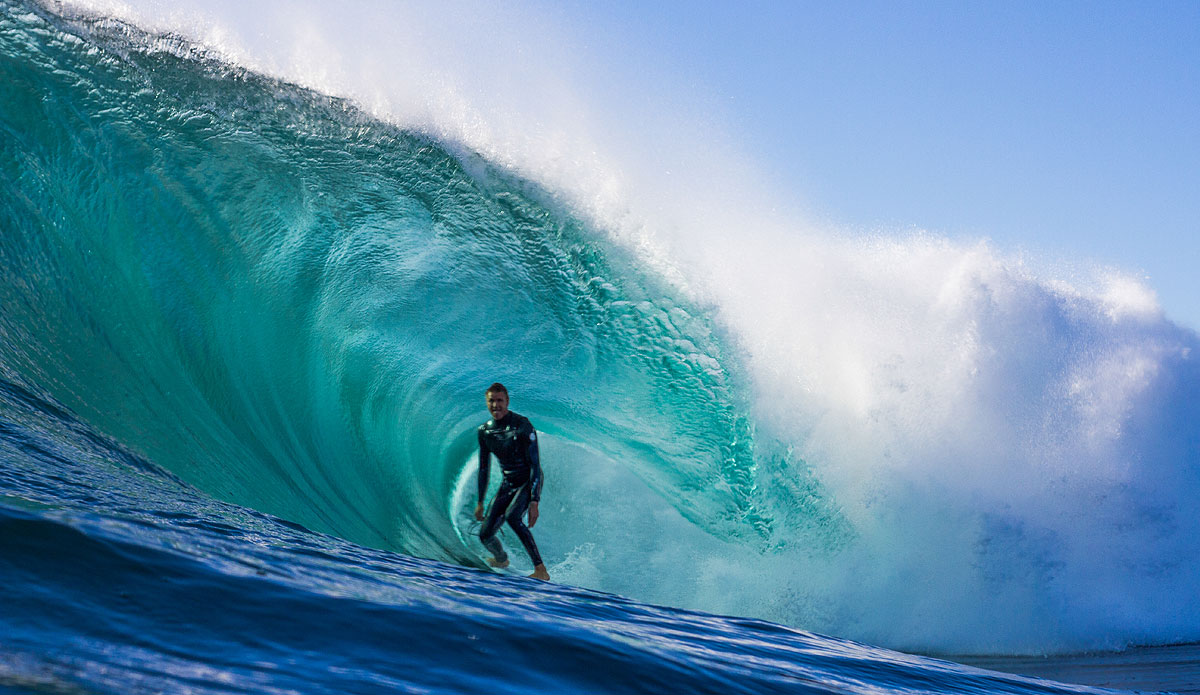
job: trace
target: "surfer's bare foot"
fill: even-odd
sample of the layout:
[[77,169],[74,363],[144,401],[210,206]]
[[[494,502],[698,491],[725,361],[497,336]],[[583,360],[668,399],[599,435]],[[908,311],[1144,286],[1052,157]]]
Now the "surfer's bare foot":
[[509,563],[508,559],[498,560],[494,557],[488,557],[486,561],[491,566],[499,569],[503,569],[509,567]]
[[548,572],[544,564],[537,564],[534,569],[534,573],[528,576],[537,579],[547,581],[550,579]]

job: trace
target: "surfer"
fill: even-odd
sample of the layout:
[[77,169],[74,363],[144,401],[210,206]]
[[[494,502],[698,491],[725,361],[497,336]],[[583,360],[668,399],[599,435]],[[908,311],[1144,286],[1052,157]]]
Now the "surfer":
[[[476,519],[484,522],[479,536],[484,545],[494,555],[486,560],[492,567],[505,568],[509,564],[507,555],[496,535],[503,521],[507,522],[523,544],[534,565],[533,579],[549,580],[549,575],[539,553],[530,529],[536,523],[543,479],[540,465],[536,431],[528,419],[508,409],[509,399],[507,388],[498,382],[489,386],[485,394],[487,407],[492,419],[478,428],[479,458],[478,501],[474,514]],[[490,469],[490,454],[494,454],[499,461],[503,479],[485,519],[484,506]],[[528,510],[528,526],[522,521]]]

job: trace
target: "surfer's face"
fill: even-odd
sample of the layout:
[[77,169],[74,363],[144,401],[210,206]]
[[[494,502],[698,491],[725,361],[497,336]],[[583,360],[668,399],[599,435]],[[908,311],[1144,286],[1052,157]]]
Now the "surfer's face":
[[508,412],[508,395],[501,392],[487,392],[486,397],[487,407],[494,420],[501,420]]

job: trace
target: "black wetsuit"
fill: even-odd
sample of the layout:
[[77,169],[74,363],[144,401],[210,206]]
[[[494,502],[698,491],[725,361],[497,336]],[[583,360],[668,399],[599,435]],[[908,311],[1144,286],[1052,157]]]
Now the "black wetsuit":
[[479,458],[478,488],[480,505],[485,501],[490,469],[489,454],[494,454],[500,463],[503,480],[480,531],[480,538],[487,549],[492,552],[496,560],[503,562],[508,558],[496,534],[505,519],[521,541],[535,566],[543,563],[530,530],[523,521],[530,502],[539,502],[543,480],[539,457],[536,431],[528,419],[509,410],[503,419],[489,421],[478,428]]

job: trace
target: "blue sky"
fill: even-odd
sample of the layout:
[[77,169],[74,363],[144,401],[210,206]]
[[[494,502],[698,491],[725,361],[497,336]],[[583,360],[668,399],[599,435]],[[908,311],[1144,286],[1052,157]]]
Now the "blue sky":
[[575,31],[593,54],[607,56],[617,73],[665,83],[703,104],[770,176],[783,181],[810,215],[856,231],[927,229],[956,239],[990,238],[1001,251],[1023,252],[1045,264],[1111,264],[1148,279],[1172,319],[1200,329],[1200,142],[1200,2],[981,3],[889,2],[570,2],[546,7]]

